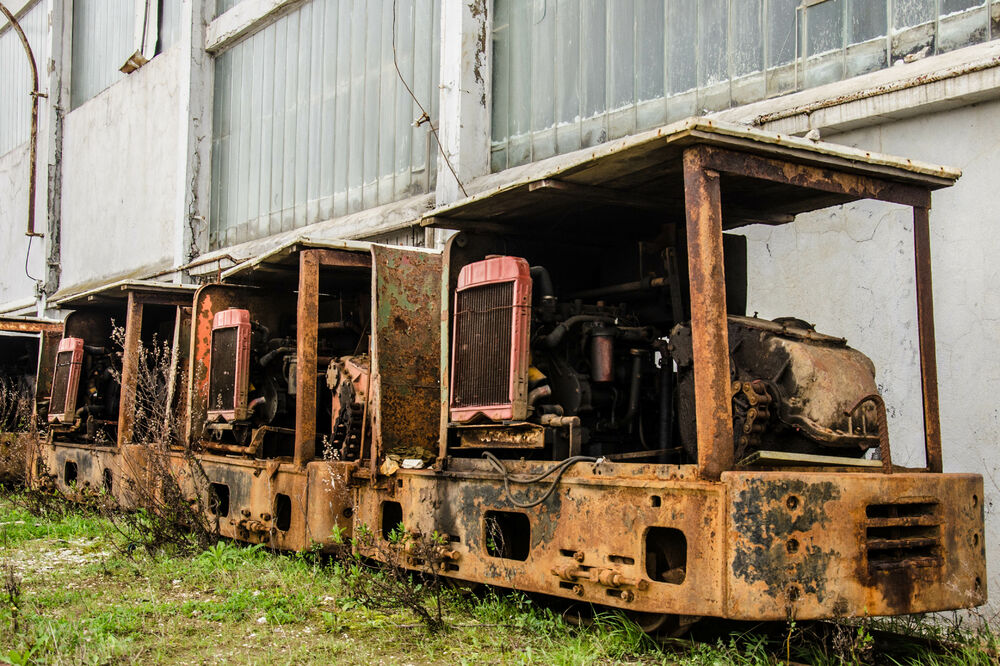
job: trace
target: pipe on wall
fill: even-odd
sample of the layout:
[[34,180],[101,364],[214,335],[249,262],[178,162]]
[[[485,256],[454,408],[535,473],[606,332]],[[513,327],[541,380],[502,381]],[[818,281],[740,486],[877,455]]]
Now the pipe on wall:
[[29,181],[27,227],[26,235],[30,237],[36,236],[40,237],[44,235],[35,231],[36,166],[37,160],[38,104],[39,97],[47,97],[45,93],[40,92],[39,87],[37,67],[32,49],[23,30],[13,14],[4,4],[0,1],[0,11],[7,19],[17,34],[23,46],[30,65],[32,77],[32,87],[31,96],[32,100],[29,155]]

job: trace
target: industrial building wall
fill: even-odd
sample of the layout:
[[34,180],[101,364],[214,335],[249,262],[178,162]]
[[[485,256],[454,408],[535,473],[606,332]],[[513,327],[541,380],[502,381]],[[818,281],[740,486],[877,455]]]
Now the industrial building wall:
[[[28,144],[26,142],[0,156],[0,304],[31,306],[34,299],[34,283],[25,272],[27,259],[27,272],[33,277],[42,278],[44,269],[44,245],[41,239],[32,239],[30,259],[28,255],[29,239],[25,234],[28,203]],[[44,227],[45,213],[45,201],[43,196],[36,204],[36,219]]]
[[[30,239],[25,236],[29,196],[28,189],[31,92],[31,71],[19,37],[4,19],[0,19],[0,310],[15,306],[32,307],[35,296],[35,278],[44,279],[45,259],[45,246],[42,238]],[[48,0],[16,0],[5,4],[18,18],[32,48],[42,87],[45,88],[48,56]],[[44,231],[46,215],[45,187],[46,171],[43,165],[37,171],[39,181],[35,209],[36,229]],[[40,151],[45,153],[48,100],[42,97],[39,101]]]
[[179,71],[186,63],[182,49],[172,48],[70,112],[65,118],[62,154],[62,230],[61,239],[62,273],[60,288],[64,291],[122,276],[143,277],[173,264],[173,239],[176,225],[175,204],[180,185],[175,166],[180,158],[179,134],[182,110],[177,99]]

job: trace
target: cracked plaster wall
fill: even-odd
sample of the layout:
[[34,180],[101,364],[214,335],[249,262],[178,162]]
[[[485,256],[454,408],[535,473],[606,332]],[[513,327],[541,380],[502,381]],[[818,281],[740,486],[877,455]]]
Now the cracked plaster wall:
[[[964,174],[954,187],[934,192],[931,215],[932,264],[944,471],[982,473],[985,481],[986,538],[992,613],[1000,610],[1000,530],[1000,314],[1000,140],[1000,102],[991,102],[884,124],[837,135],[823,135],[824,140],[961,168]],[[919,376],[911,213],[907,208],[867,201],[799,216],[794,224],[779,228],[759,226],[748,229],[749,274],[748,311],[764,317],[797,316],[816,324],[818,331],[846,337],[849,344],[869,355],[877,365],[877,382],[887,401],[894,461],[903,464],[923,465],[922,408]]]
[[[0,282],[0,304],[26,301],[34,298],[34,283],[25,274],[25,262],[29,238],[25,236],[28,204],[28,144],[27,142],[0,156],[0,265],[5,267]],[[30,260],[27,267],[33,277],[44,278],[44,266],[45,248],[43,238],[35,238],[31,244]],[[40,194],[36,195],[36,229],[44,232],[46,216],[43,183],[39,182]]]

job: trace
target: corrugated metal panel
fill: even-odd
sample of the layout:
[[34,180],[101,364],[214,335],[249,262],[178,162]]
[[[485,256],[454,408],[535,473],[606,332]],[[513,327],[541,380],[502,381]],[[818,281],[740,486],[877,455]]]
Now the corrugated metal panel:
[[[30,120],[32,80],[28,60],[18,35],[5,19],[0,19],[0,85],[0,138],[0,154],[6,153],[30,139]],[[48,37],[47,14],[44,1],[39,1],[18,19],[32,49],[39,75],[40,86],[44,92],[47,87],[46,63],[48,58]]]
[[157,52],[163,52],[178,41],[180,33],[181,10],[180,12],[181,0],[159,0],[161,4],[159,8],[159,31],[157,48]]
[[134,0],[73,0],[73,32],[72,55],[71,92],[72,109],[93,97],[124,76],[118,70],[135,49],[133,33],[136,7]]
[[[362,0],[313,0],[221,54],[216,58],[212,169],[211,246],[231,245],[429,191],[435,184],[435,153],[431,151],[428,125],[412,126],[420,111],[400,82],[392,60],[392,2],[366,2]],[[396,48],[400,72],[432,116],[437,117],[440,0],[398,0]]]
[[798,0],[494,0],[492,167],[494,171],[593,145],[686,117],[735,106],[881,69],[905,58],[917,58],[996,38],[1000,21],[1000,2],[981,0],[826,0],[809,4]]

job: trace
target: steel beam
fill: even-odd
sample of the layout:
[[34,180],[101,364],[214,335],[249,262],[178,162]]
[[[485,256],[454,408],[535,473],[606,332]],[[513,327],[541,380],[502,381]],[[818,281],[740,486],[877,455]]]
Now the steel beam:
[[119,411],[118,448],[132,443],[136,405],[136,395],[141,341],[140,336],[142,324],[143,305],[134,292],[129,292],[127,308],[125,338],[122,361],[120,406]]
[[330,249],[315,249],[313,250],[303,250],[313,253],[317,259],[319,265],[326,267],[353,268],[370,268],[371,264],[371,256],[369,252],[364,252]]
[[[589,185],[581,185],[573,182],[550,179],[543,179],[529,184],[529,192],[546,192],[577,200],[588,201],[596,204],[644,210],[662,211],[672,209],[679,209],[685,203],[679,198],[657,196],[648,194]],[[772,225],[788,224],[794,221],[794,215],[783,213],[773,213],[736,207],[724,207],[724,217],[727,222],[735,220]]]
[[815,166],[795,163],[709,146],[702,146],[703,163],[706,168],[739,176],[767,180],[779,183],[866,199],[873,199],[910,206],[930,207],[930,194],[926,188]]
[[930,249],[929,222],[929,207],[917,206],[913,208],[915,268],[918,330],[925,441],[926,462],[928,470],[933,473],[942,473],[943,465],[941,442],[935,340]]
[[13,318],[0,318],[0,331],[5,332],[26,333],[57,332],[61,335],[63,325],[62,322],[43,322],[28,320],[20,320]]
[[695,401],[699,473],[703,478],[718,479],[722,471],[731,469],[734,456],[728,344],[728,324],[726,306],[722,229],[720,174],[705,167],[703,147],[686,149],[683,156],[687,228],[687,244],[690,285],[692,342],[694,367]]
[[300,260],[297,312],[297,386],[294,461],[303,466],[315,457],[316,445],[317,382],[318,344],[319,270],[322,258],[317,250],[304,250],[298,255]]

